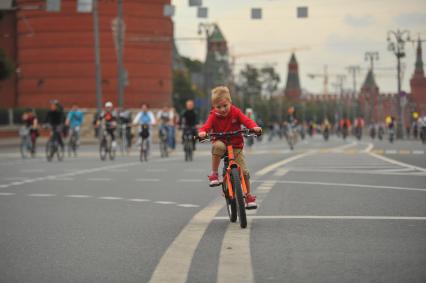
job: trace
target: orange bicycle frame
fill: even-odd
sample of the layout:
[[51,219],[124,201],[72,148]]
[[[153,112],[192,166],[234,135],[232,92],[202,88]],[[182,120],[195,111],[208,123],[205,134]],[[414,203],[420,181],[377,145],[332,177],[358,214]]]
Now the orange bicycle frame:
[[247,193],[247,189],[244,176],[241,167],[235,162],[235,158],[232,145],[228,143],[227,147],[228,157],[229,163],[228,161],[228,166],[226,169],[226,174],[224,178],[224,182],[226,182],[228,190],[229,197],[232,199],[234,198],[234,193],[232,187],[233,187],[230,176],[232,167],[233,168],[238,168],[238,170],[240,174],[240,178],[243,194],[246,195]]

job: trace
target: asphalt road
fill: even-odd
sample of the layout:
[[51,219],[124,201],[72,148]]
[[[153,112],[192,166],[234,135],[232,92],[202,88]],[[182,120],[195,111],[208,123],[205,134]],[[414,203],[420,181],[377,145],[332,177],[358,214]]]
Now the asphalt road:
[[118,156],[115,161],[100,161],[95,145],[82,147],[79,157],[49,163],[42,157],[21,161],[16,148],[0,148],[0,282],[426,282],[426,146],[414,141],[399,141],[395,143],[332,139],[327,143],[316,137],[297,143],[295,151],[290,151],[283,141],[256,143],[253,148],[245,150],[252,177],[252,186],[258,198],[259,210],[249,212],[248,229],[241,230],[238,224],[230,223],[223,207],[224,201],[217,189],[208,188],[207,180],[210,164],[209,145],[199,145],[194,162],[184,163],[180,146],[168,159],[160,159],[156,144],[148,163],[139,162],[135,152],[128,156]]

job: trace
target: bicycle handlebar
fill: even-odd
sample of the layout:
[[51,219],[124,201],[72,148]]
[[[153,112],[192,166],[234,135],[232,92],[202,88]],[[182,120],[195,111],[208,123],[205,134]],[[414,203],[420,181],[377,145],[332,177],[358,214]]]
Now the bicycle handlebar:
[[230,137],[235,136],[241,134],[245,137],[258,136],[262,135],[262,132],[258,133],[257,133],[252,129],[242,129],[240,130],[228,132],[224,132],[210,133],[206,134],[206,137],[202,138],[195,136],[194,138],[198,139],[201,142],[205,142],[210,141],[215,137]]

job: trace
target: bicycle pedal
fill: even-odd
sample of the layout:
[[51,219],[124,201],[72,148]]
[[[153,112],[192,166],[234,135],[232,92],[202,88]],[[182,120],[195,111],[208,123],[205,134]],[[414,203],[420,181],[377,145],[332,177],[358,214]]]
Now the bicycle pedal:
[[246,210],[253,210],[258,208],[257,204],[256,206],[246,206]]
[[222,185],[222,182],[220,182],[216,184],[209,184],[210,187],[217,187]]

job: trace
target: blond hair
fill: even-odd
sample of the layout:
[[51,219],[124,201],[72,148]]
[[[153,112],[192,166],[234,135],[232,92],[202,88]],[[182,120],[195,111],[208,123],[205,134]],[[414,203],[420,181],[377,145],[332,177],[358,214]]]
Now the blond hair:
[[227,86],[219,86],[215,88],[211,91],[211,97],[212,105],[213,105],[217,104],[220,100],[225,99],[229,101],[230,102],[232,102],[230,92]]

